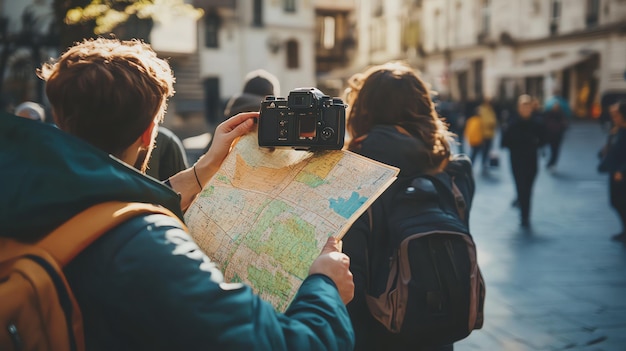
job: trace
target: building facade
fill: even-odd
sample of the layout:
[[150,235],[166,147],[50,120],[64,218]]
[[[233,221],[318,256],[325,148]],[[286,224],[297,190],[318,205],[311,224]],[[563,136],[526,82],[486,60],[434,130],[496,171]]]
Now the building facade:
[[277,76],[281,85],[281,96],[298,87],[315,85],[315,75],[314,30],[315,22],[313,1],[277,0],[260,0],[246,1],[224,0],[193,0],[193,6],[204,9],[204,16],[198,21],[197,32],[197,49],[195,54],[185,55],[172,64],[177,75],[177,95],[173,100],[177,113],[184,115],[203,113],[212,127],[221,119],[225,102],[232,96],[241,92],[246,74],[252,70],[264,69]]
[[598,106],[608,94],[626,95],[626,1],[620,0],[363,0],[354,2],[354,40],[356,45],[346,67],[340,67],[318,75],[319,84],[345,87],[347,78],[369,66],[392,60],[404,60],[419,70],[435,90],[469,106],[486,96],[509,103],[522,93],[528,93],[543,101],[557,92],[568,98],[578,118],[598,117]]
[[316,20],[315,33],[315,42],[317,86],[328,95],[340,96],[344,82],[340,79],[325,79],[330,72],[346,69],[350,65],[357,46],[356,21],[355,16],[356,0],[315,0],[315,16]]
[[605,95],[612,92],[626,92],[626,0],[474,0],[470,1],[450,0],[423,0],[422,5],[423,44],[425,65],[424,71],[436,90],[448,93],[456,100],[464,102],[476,101],[487,95],[499,100],[513,101],[521,92],[531,94],[542,101],[557,92],[568,99],[578,118],[597,117],[597,106]]
[[332,69],[318,72],[318,84],[322,86],[332,86],[338,94],[346,87],[346,82],[353,74],[364,71],[367,67],[395,60],[403,60],[418,68],[423,67],[421,40],[422,29],[421,24],[421,1],[417,0],[354,0],[349,8],[348,25],[353,36],[350,40],[352,46],[345,54],[344,65],[332,67]]
[[[190,116],[204,115],[211,128],[221,121],[225,102],[232,96],[242,91],[245,74],[256,69],[264,69],[276,75],[281,84],[282,95],[297,87],[315,86],[315,3],[311,0],[253,0],[247,1],[225,0],[184,0],[189,4],[204,10],[204,15],[198,20],[188,16],[161,13],[159,22],[155,20],[146,39],[160,56],[168,58],[177,79],[175,86],[176,94],[170,101],[168,115],[174,114],[184,120]],[[20,30],[35,39],[34,33],[45,33],[50,21],[54,19],[53,0],[28,0],[22,1],[2,0],[0,8],[8,33],[13,33],[16,41]],[[14,81],[26,86],[22,90],[31,92],[19,94],[18,100],[36,99],[32,92],[38,90],[32,86],[38,83],[33,70],[50,56],[58,55],[58,48],[50,52],[42,51],[40,58],[28,58],[31,64],[26,68],[30,73],[29,80],[11,79],[19,67],[13,62],[33,50],[26,45],[6,45],[2,47],[12,49],[5,61],[7,68],[4,81],[8,88],[15,90]],[[37,16],[35,32],[29,34],[20,29],[20,18],[25,11]],[[6,41],[6,35],[0,39]]]

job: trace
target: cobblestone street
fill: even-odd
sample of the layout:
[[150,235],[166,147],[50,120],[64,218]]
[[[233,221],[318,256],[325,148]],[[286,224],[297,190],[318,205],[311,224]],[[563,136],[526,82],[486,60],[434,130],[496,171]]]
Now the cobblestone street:
[[456,351],[483,350],[626,350],[626,246],[610,241],[610,236],[620,231],[617,216],[609,205],[607,175],[597,173],[597,152],[605,141],[606,133],[595,123],[578,123],[572,125],[566,134],[561,157],[556,174],[551,174],[545,170],[546,157],[541,159],[542,165],[535,185],[532,202],[531,231],[520,229],[518,209],[510,207],[515,194],[506,150],[501,151],[501,166],[483,177],[475,166],[477,189],[472,210],[471,228],[478,246],[479,260],[487,286],[485,326],[454,346]]

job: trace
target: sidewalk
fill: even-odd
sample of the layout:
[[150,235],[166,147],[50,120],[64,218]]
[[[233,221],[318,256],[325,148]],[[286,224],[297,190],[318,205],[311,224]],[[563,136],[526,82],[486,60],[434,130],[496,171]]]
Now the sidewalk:
[[545,170],[546,159],[542,158],[540,172],[536,181],[532,201],[531,231],[525,232],[519,228],[519,211],[510,205],[515,195],[506,149],[500,151],[501,165],[487,176],[481,176],[479,166],[475,167],[477,187],[471,214],[471,227],[478,249],[479,261],[487,286],[485,326],[454,346],[456,351],[483,350],[509,350],[513,351],[538,350],[626,350],[626,246],[610,241],[610,236],[620,230],[618,219],[608,202],[608,175],[596,173],[597,152],[604,143],[606,135],[597,124],[580,122],[572,125],[566,135],[557,173],[553,175]]

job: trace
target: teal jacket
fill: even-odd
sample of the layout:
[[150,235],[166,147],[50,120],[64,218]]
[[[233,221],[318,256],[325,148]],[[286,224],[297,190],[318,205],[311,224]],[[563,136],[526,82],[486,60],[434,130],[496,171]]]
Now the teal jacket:
[[[284,314],[278,313],[243,284],[225,283],[219,269],[197,247],[176,220],[164,215],[148,214],[133,218],[107,233],[85,250],[64,269],[83,315],[87,350],[352,350],[354,345],[353,330],[345,307],[332,280],[322,275],[312,275],[304,281],[291,305]],[[39,238],[90,205],[109,200],[134,201],[164,205],[182,218],[178,195],[170,189],[90,145],[49,125],[5,114],[0,114],[0,235],[27,241]]]

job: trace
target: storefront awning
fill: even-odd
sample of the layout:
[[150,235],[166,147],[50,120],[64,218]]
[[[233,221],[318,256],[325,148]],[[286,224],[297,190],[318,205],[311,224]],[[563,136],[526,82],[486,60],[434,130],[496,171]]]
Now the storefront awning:
[[193,6],[205,9],[214,8],[224,7],[234,9],[236,8],[236,0],[193,0]]
[[493,73],[502,78],[518,78],[543,76],[569,68],[590,58],[592,54],[588,53],[571,53],[556,57],[547,57],[542,60],[540,59],[535,62],[529,63],[525,65],[515,66],[505,70],[501,70]]

